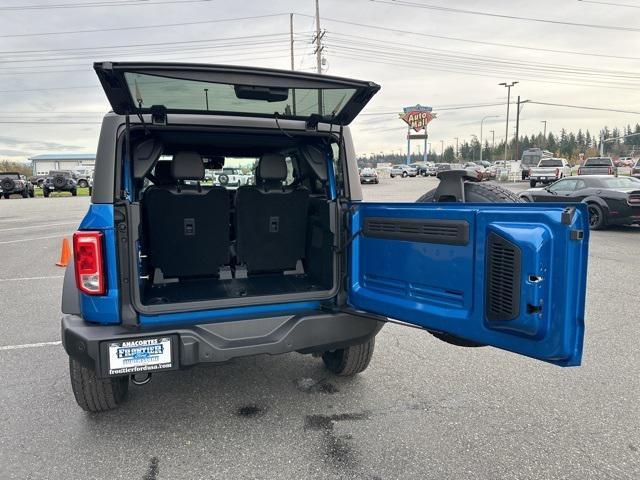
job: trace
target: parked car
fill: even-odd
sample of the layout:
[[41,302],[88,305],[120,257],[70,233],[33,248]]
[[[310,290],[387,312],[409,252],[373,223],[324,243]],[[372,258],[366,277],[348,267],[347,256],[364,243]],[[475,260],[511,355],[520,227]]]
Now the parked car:
[[452,164],[446,163],[436,163],[435,165],[436,171],[436,175],[441,172],[446,171],[452,170]]
[[613,175],[617,173],[617,169],[611,157],[588,157],[578,170],[578,175]]
[[486,169],[481,165],[471,162],[466,164],[464,168],[472,174],[478,181],[487,180],[488,176],[486,174]]
[[537,183],[548,184],[552,183],[564,177],[571,176],[571,168],[566,159],[560,158],[545,158],[540,160],[537,166],[530,169],[528,175],[531,187],[534,188]]
[[640,178],[640,159],[638,159],[635,164],[632,168],[631,173],[630,171],[631,176],[635,177],[636,178]]
[[[297,352],[321,357],[327,369],[335,375],[352,376],[365,370],[373,355],[376,335],[388,320],[427,330],[441,340],[461,346],[489,345],[561,366],[579,365],[582,353],[588,240],[586,208],[578,207],[568,214],[563,205],[539,207],[514,202],[514,194],[498,186],[464,181],[467,171],[441,172],[439,186],[414,203],[364,202],[349,125],[380,87],[374,83],[303,72],[220,65],[106,62],[93,65],[114,111],[104,116],[98,146],[92,203],[73,238],[73,262],[65,274],[62,296],[62,343],[69,358],[70,385],[79,406],[92,413],[113,409],[125,401],[130,381],[143,385],[162,372],[249,356]],[[200,182],[206,173],[203,158],[213,149],[229,158],[256,158],[256,185],[231,190],[223,186],[185,185],[185,181]],[[450,197],[501,203],[448,203]],[[201,101],[203,88],[209,88],[209,109]],[[289,183],[286,158],[296,174]],[[534,286],[526,278],[539,277]]]
[[640,224],[640,180],[632,177],[617,177],[605,175],[584,176],[562,179],[545,188],[529,189],[519,194],[522,199],[529,202],[556,202],[564,204],[571,202],[579,202],[586,203],[588,207],[590,228],[595,230],[604,228],[610,225]]
[[248,184],[249,180],[253,178],[253,175],[244,173],[242,169],[238,168],[223,168],[223,169],[213,172],[212,179],[214,185],[229,186],[242,186]]
[[81,188],[88,188],[90,184],[90,180],[93,173],[93,168],[79,167],[72,170],[72,172],[77,183],[77,186]]
[[11,194],[19,194],[24,198],[35,197],[34,186],[29,181],[26,176],[17,172],[0,172],[0,193],[5,199],[9,199]]
[[403,178],[410,177],[415,177],[418,175],[418,171],[416,167],[410,165],[398,164],[391,167],[390,176],[392,178],[399,176]]
[[359,176],[361,184],[371,184],[369,183],[377,184],[379,183],[378,172],[373,168],[363,168],[360,172]]
[[44,197],[49,197],[52,192],[70,192],[72,196],[77,196],[77,191],[78,183],[74,173],[71,171],[62,171],[50,171],[43,184],[42,188]]
[[427,163],[418,163],[410,164],[409,166],[416,168],[418,175],[423,177],[432,176],[436,175],[435,167],[433,163],[425,162]]

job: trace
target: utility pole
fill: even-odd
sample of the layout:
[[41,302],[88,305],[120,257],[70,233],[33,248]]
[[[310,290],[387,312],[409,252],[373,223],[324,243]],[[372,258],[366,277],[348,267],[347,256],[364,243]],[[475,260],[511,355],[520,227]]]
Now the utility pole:
[[[322,75],[322,52],[323,48],[322,43],[322,38],[325,33],[321,33],[320,24],[320,19],[319,0],[315,0],[316,14],[315,18],[316,20],[316,34],[314,40],[316,44],[316,49],[317,73]],[[320,116],[324,116],[323,99],[322,90],[318,88],[318,113]]]
[[508,150],[508,146],[509,130],[508,131],[509,124],[510,102],[510,93],[511,87],[515,86],[519,82],[515,81],[509,84],[504,82],[498,85],[508,88],[507,108],[506,124],[505,129],[505,140],[504,157],[504,161],[507,161]]
[[490,132],[492,135],[492,154],[495,149],[495,132],[496,131],[492,130]]
[[441,157],[443,157],[444,153],[444,140],[440,140],[441,144]]
[[518,160],[519,158],[519,121],[521,110],[521,106],[525,103],[529,102],[529,100],[526,100],[521,102],[520,97],[521,96],[518,96],[517,103],[517,113],[515,141],[516,152],[515,159]]
[[323,48],[322,43],[322,38],[325,34],[321,32],[320,23],[320,19],[319,0],[315,0],[315,4],[316,12],[315,16],[316,24],[316,34],[314,40],[316,44],[316,48],[315,52],[316,54],[317,68],[317,73],[320,74],[322,73],[322,52]]
[[544,120],[540,122],[544,124],[543,143],[543,144],[539,146],[542,148],[546,147],[547,141],[546,133],[547,129],[547,122],[548,121]]
[[[294,43],[294,24],[293,22],[294,18],[294,14],[290,12],[290,42],[291,70],[294,71],[295,69]],[[293,107],[292,111],[294,116],[296,115],[296,90],[292,88],[292,101]]]
[[295,69],[294,45],[294,29],[293,20],[294,14],[290,12],[290,52],[291,70],[294,71]]

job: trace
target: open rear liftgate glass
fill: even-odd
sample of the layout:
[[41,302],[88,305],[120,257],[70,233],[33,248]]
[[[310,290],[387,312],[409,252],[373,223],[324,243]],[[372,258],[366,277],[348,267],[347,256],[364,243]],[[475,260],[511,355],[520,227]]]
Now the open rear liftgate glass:
[[588,236],[587,214],[584,206],[570,207],[528,204],[365,204],[356,204],[352,222],[353,239],[350,263],[351,272],[349,301],[356,309],[376,313],[436,332],[445,333],[474,342],[493,346],[563,366],[579,365],[582,348]]

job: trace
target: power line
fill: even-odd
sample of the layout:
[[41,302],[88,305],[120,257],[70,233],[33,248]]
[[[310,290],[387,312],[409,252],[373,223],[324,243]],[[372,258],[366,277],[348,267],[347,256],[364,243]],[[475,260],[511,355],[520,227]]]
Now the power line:
[[[521,45],[492,42],[479,40],[473,40],[456,37],[445,36],[394,28],[380,26],[376,25],[323,17],[323,21],[327,21],[377,30],[387,31],[398,34],[405,34],[430,38],[434,38],[461,42],[466,43],[501,47],[553,53],[568,54],[582,56],[589,56],[613,59],[618,59],[640,61],[640,57],[619,56],[615,55],[594,53],[592,52],[584,52],[536,47],[525,46]],[[304,17],[313,18],[313,16],[304,14],[296,14]]]
[[561,21],[529,17],[525,17],[510,15],[471,10],[458,9],[454,8],[431,5],[403,0],[395,0],[391,1],[385,0],[369,0],[373,2],[395,6],[412,7],[433,10],[442,12],[492,17],[505,19],[525,21],[540,23],[599,29],[636,32],[640,32],[640,29],[631,27],[602,25],[598,24],[589,24]]
[[577,105],[563,104],[550,103],[544,102],[531,101],[528,103],[547,106],[561,107],[568,108],[589,110],[598,111],[604,111],[618,113],[631,114],[636,115],[640,115],[640,111],[632,111],[601,107],[581,106]]
[[179,4],[198,3],[209,2],[213,0],[163,0],[159,1],[147,0],[116,0],[112,1],[102,1],[79,3],[51,4],[28,5],[18,6],[4,6],[0,7],[0,11],[13,11],[36,10],[59,9],[88,8],[101,7],[128,6],[151,6],[167,4]]
[[215,38],[192,40],[182,41],[162,42],[131,44],[109,45],[93,47],[73,48],[50,49],[36,50],[24,50],[0,51],[0,54],[14,54],[37,53],[64,52],[78,52],[107,49],[114,49],[149,46],[178,45],[197,43],[226,41],[252,39],[288,35],[288,33],[273,33],[271,34],[248,35],[236,37]]
[[259,15],[253,16],[206,20],[190,22],[173,23],[163,24],[145,25],[122,27],[116,27],[80,30],[47,32],[11,34],[1,34],[0,38],[26,37],[43,36],[64,35],[71,34],[104,32],[117,31],[136,30],[185,26],[189,26],[216,23],[242,21],[275,17],[290,14],[286,13],[276,13],[278,14]]
[[614,6],[624,7],[631,8],[640,8],[640,6],[636,5],[625,4],[610,2],[601,1],[587,0],[577,0],[583,3],[599,4],[603,5]]

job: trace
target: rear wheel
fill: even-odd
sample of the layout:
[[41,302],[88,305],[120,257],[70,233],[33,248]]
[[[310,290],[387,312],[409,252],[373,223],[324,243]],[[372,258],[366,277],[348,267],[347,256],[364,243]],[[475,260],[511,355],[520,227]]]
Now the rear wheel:
[[8,193],[4,193],[4,197],[5,199],[9,199],[10,198],[10,194]]
[[77,196],[77,191],[76,189],[72,189],[71,192],[72,196]]
[[43,195],[45,198],[49,197],[50,193],[50,192],[47,188],[43,188]]
[[23,198],[28,198],[29,196],[29,192],[27,188],[23,189],[23,190],[21,194]]
[[78,186],[81,188],[87,188],[89,185],[87,181],[83,179],[78,181]]
[[35,196],[35,188],[32,188],[29,192],[29,196],[30,198],[34,198]]
[[405,178],[409,175],[408,174],[407,172],[403,172],[402,175],[403,178]]
[[83,366],[76,360],[69,358],[69,366],[71,385],[76,401],[81,408],[89,412],[103,412],[117,408],[126,398],[128,392],[129,382],[129,376],[119,377],[114,377],[103,379],[98,378],[94,371]]
[[362,372],[368,367],[374,351],[375,343],[375,337],[362,344],[352,346],[342,349],[324,352],[322,356],[326,368],[333,373],[340,376],[352,376]]
[[530,182],[530,186],[531,188],[535,188],[537,183],[536,181],[532,180]]
[[598,230],[602,229],[606,227],[606,221],[603,209],[599,205],[592,203],[588,205],[589,221],[589,225],[591,230]]

